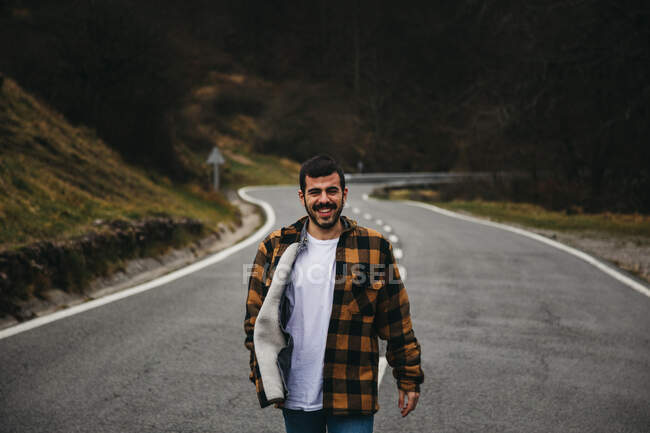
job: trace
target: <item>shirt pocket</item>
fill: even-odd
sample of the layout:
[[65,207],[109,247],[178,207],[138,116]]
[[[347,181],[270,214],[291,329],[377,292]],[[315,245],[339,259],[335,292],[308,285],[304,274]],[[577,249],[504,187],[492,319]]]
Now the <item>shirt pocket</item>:
[[351,280],[349,283],[349,288],[345,309],[353,316],[362,316],[367,319],[375,316],[377,298],[379,290],[383,287],[383,281],[377,281],[373,282],[367,277],[360,280]]

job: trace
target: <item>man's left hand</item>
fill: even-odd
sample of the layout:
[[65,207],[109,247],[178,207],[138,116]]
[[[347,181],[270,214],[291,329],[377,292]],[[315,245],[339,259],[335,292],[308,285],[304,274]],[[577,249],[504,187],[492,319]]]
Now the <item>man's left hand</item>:
[[[406,392],[400,389],[399,390],[399,394],[398,407],[400,408],[402,417],[406,416],[415,409],[419,398],[419,392]],[[405,404],[405,395],[407,400]]]

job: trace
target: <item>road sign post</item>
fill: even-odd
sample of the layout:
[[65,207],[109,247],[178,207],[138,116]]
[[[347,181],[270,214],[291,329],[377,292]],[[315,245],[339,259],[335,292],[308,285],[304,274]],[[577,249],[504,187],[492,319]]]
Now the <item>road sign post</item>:
[[219,191],[219,165],[224,164],[225,160],[217,147],[214,147],[211,152],[206,162],[213,165],[213,187],[215,191]]

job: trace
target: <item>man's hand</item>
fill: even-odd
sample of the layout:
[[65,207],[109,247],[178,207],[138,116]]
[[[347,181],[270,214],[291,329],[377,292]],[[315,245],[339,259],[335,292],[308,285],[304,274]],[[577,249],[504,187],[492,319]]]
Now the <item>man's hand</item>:
[[[417,404],[419,397],[419,392],[409,392],[407,393],[399,388],[399,395],[398,406],[401,410],[402,417],[404,417],[414,410]],[[407,401],[405,404],[405,395],[407,397]]]

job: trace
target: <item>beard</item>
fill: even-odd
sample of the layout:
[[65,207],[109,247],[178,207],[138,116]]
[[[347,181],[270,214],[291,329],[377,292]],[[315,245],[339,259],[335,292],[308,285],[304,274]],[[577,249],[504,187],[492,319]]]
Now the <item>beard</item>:
[[[338,205],[336,203],[316,204],[309,208],[305,201],[305,208],[308,214],[311,221],[319,227],[323,229],[329,229],[333,227],[338,221],[342,212],[343,208],[343,197]],[[318,213],[319,210],[324,208],[327,209],[332,209],[334,210],[330,216],[325,218],[321,217]]]

